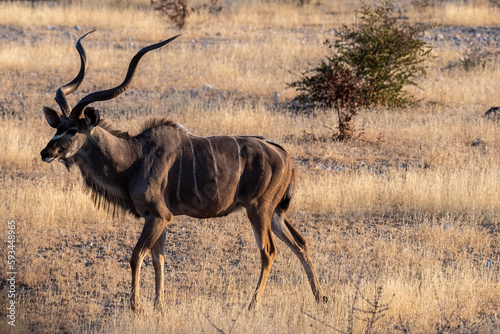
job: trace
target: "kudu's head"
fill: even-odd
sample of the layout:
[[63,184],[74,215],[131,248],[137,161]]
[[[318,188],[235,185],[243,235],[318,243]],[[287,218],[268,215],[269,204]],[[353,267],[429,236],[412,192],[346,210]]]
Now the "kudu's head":
[[100,118],[99,111],[88,105],[94,102],[113,99],[125,91],[128,87],[132,79],[140,59],[148,52],[161,47],[176,39],[180,34],[169,39],[146,47],[142,49],[132,58],[124,81],[118,86],[111,89],[95,92],[88,95],[83,98],[72,108],[70,106],[66,97],[77,89],[83,81],[87,68],[87,59],[85,51],[81,43],[81,41],[96,30],[93,30],[83,36],[76,42],[76,47],[80,55],[81,63],[80,71],[73,81],[59,88],[56,93],[55,99],[61,109],[61,113],[49,107],[44,107],[43,111],[49,125],[57,130],[55,134],[41,153],[42,160],[46,162],[51,162],[57,159],[62,160],[68,159],[79,151],[85,143],[93,128],[98,125]]

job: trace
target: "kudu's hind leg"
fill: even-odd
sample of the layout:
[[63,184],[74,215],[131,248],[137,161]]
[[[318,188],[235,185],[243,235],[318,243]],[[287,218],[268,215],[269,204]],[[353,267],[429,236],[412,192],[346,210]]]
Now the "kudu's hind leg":
[[155,274],[155,283],[156,291],[155,304],[155,308],[159,310],[163,310],[164,304],[164,276],[163,272],[164,260],[164,253],[166,237],[166,230],[164,229],[158,240],[155,244],[151,250],[152,257]]
[[251,222],[255,237],[260,251],[261,259],[261,271],[257,286],[253,296],[249,305],[249,310],[255,309],[261,298],[277,251],[273,241],[270,226],[270,221],[271,217],[266,217],[251,210],[247,210],[248,216]]
[[148,251],[152,249],[162,234],[167,222],[166,220],[158,217],[147,217],[145,223],[145,224],[139,239],[133,251],[130,264],[131,264],[132,274],[132,288],[130,300],[132,310],[136,310],[140,307],[139,296],[139,290],[140,268],[143,260]]
[[292,226],[283,212],[277,210],[273,215],[272,222],[272,230],[278,237],[281,240],[290,248],[299,259],[305,270],[313,293],[317,302],[322,302],[326,303],[328,299],[323,293],[313,266],[305,238]]

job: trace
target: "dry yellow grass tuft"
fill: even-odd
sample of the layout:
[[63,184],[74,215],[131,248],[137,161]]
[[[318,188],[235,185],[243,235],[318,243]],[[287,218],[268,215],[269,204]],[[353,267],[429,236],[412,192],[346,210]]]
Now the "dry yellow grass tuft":
[[[485,110],[496,105],[500,87],[499,58],[468,72],[459,66],[447,68],[448,61],[458,64],[463,52],[452,40],[436,41],[435,59],[429,66],[429,77],[414,91],[420,103],[400,111],[382,109],[361,111],[355,124],[360,136],[348,142],[330,142],[329,137],[336,118],[326,109],[310,115],[290,111],[271,101],[275,90],[281,93],[281,103],[296,94],[285,86],[326,53],[322,42],[331,35],[331,29],[352,21],[354,6],[350,1],[330,1],[299,7],[278,2],[243,1],[227,6],[219,16],[192,16],[180,40],[145,57],[128,92],[114,100],[96,104],[104,116],[125,129],[134,129],[150,115],[169,117],[198,135],[260,134],[283,144],[296,159],[298,182],[289,217],[308,239],[321,282],[332,302],[326,306],[315,305],[300,263],[283,244],[277,240],[278,254],[260,309],[252,313],[244,311],[258,274],[260,260],[251,229],[243,211],[222,219],[197,220],[178,216],[168,228],[165,277],[167,311],[161,315],[153,312],[154,281],[151,260],[146,258],[142,283],[145,313],[133,315],[128,306],[130,287],[129,259],[143,222],[127,216],[114,217],[96,209],[82,187],[78,170],[67,171],[61,164],[42,164],[38,154],[54,133],[41,114],[42,105],[57,106],[53,100],[56,89],[73,78],[78,68],[78,57],[73,44],[80,34],[95,27],[99,30],[84,42],[91,65],[81,89],[68,97],[72,103],[92,91],[108,88],[121,82],[130,57],[141,47],[177,33],[166,21],[151,10],[147,0],[114,1],[104,4],[99,1],[35,4],[0,2],[0,59],[0,151],[0,218],[16,221],[17,293],[16,328],[1,324],[13,332],[155,333],[160,332],[288,332],[313,333],[338,330],[345,332],[494,332],[499,327],[500,291],[499,269],[500,259],[498,213],[500,209],[500,130],[498,123],[481,117]],[[412,8],[407,14],[411,19],[426,18],[448,25],[497,25],[498,10],[479,3],[471,6],[448,4],[431,13]],[[193,98],[190,89],[200,89],[206,83],[217,88]],[[6,294],[2,292],[0,299],[2,321],[6,321]],[[7,280],[5,265],[0,266],[0,282]],[[7,257],[6,247],[0,249],[2,264]],[[369,327],[371,316],[383,316]],[[1,239],[6,241],[7,230],[4,226]]]
[[498,26],[498,20],[497,18],[500,13],[500,8],[489,1],[479,1],[468,3],[458,1],[454,2],[442,2],[442,4],[428,8],[416,8],[413,17],[415,19],[429,19],[439,24],[450,26]]

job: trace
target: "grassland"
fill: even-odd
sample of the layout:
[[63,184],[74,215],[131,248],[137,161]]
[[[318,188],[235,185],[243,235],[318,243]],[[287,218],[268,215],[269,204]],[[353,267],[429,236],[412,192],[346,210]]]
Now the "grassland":
[[[221,219],[199,220],[178,216],[168,228],[165,276],[165,313],[153,313],[154,280],[151,259],[147,256],[141,280],[144,313],[133,314],[128,307],[130,288],[129,259],[143,223],[129,216],[115,217],[96,209],[82,187],[78,170],[67,171],[61,164],[42,164],[38,154],[54,133],[41,114],[42,105],[54,106],[55,89],[73,78],[79,67],[74,41],[83,33],[95,27],[98,31],[85,41],[90,67],[82,87],[68,98],[74,103],[89,92],[115,85],[122,80],[130,57],[141,47],[180,32],[151,10],[148,1],[100,1],[30,4],[0,2],[0,173],[1,244],[7,245],[7,220],[16,220],[17,293],[16,328],[7,325],[7,246],[0,248],[0,327],[15,333],[156,333],[267,332],[272,333],[369,332],[497,332],[500,325],[500,224],[500,128],[497,122],[481,117],[488,108],[499,105],[500,71],[498,55],[484,66],[468,71],[457,65],[471,44],[455,44],[453,32],[434,42],[434,58],[429,65],[428,75],[413,92],[420,102],[403,110],[371,109],[361,111],[356,121],[357,136],[348,142],[333,142],[328,139],[336,118],[326,109],[303,115],[285,107],[296,93],[285,86],[327,53],[322,41],[332,37],[332,28],[351,23],[357,3],[334,1],[300,7],[281,3],[239,2],[226,6],[222,14],[191,16],[180,40],[143,58],[131,87],[121,98],[94,105],[123,129],[134,129],[150,115],[164,115],[199,135],[260,134],[283,144],[296,159],[299,181],[289,217],[308,239],[321,283],[332,303],[316,306],[299,261],[277,240],[278,253],[260,308],[255,312],[244,311],[258,278],[260,259],[251,229],[243,212]],[[467,5],[455,1],[431,8],[414,8],[409,1],[399,4],[410,20],[434,20],[447,28],[480,26],[498,28],[499,9],[478,0]],[[482,47],[494,54],[499,51],[498,40]],[[208,93],[200,90],[206,83],[216,88]],[[281,95],[278,105],[272,100],[275,90]],[[369,318],[384,315],[370,326]],[[191,89],[202,91],[196,98]]]

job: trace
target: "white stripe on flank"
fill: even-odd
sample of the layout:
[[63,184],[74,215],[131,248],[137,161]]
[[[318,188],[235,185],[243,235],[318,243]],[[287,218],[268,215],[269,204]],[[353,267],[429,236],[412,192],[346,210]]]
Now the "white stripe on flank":
[[[282,162],[281,174],[277,173],[274,175],[277,175],[279,181],[278,184],[280,183],[285,173],[285,164],[284,160],[282,156],[276,147],[271,143],[267,142],[267,146],[273,149],[279,156]],[[272,178],[271,179],[272,181]]]
[[188,140],[189,140],[192,152],[193,164],[193,175],[195,190],[195,192],[200,202],[201,205],[202,201],[202,200],[198,190],[197,182],[196,177],[196,161],[194,149],[191,139],[188,134]]
[[214,161],[215,179],[217,195],[218,200],[220,200],[220,196],[218,182],[218,171],[216,159],[214,152],[213,147],[209,138],[207,137],[205,137],[209,143],[210,148],[212,156]]
[[236,201],[238,197],[239,188],[239,185],[242,171],[241,170],[241,158],[240,153],[241,149],[239,144],[236,138],[232,136],[230,136],[235,142],[237,146],[238,164],[238,178],[239,178],[237,187],[236,192]]
[[238,168],[240,174],[241,172],[241,158],[240,153],[241,149],[239,144],[236,138],[232,136],[229,137],[232,138],[235,142],[237,146],[238,163]]
[[257,141],[258,145],[259,144],[261,151],[263,159],[263,166],[265,162],[265,152],[263,147],[260,142],[261,141]]
[[181,181],[182,169],[182,149],[180,153],[179,164],[179,171],[178,178],[177,193],[177,197],[179,205],[181,203],[180,194]]
[[268,143],[268,146],[274,150],[279,156],[284,166],[285,163],[282,156],[278,150],[277,150],[273,144]]
[[183,133],[178,127],[177,129],[177,135],[179,142],[180,151],[179,160],[179,171],[178,176],[177,193],[177,197],[179,205],[181,202],[180,192],[181,186],[181,181],[182,171],[183,165],[182,167],[183,156],[183,152],[182,139],[181,134]]
[[255,196],[260,184],[264,174],[265,164],[266,161],[265,156],[266,153],[265,153],[264,149],[259,140],[257,140],[257,142],[259,145],[261,150],[262,160],[262,167],[263,169],[260,176],[253,194]]

